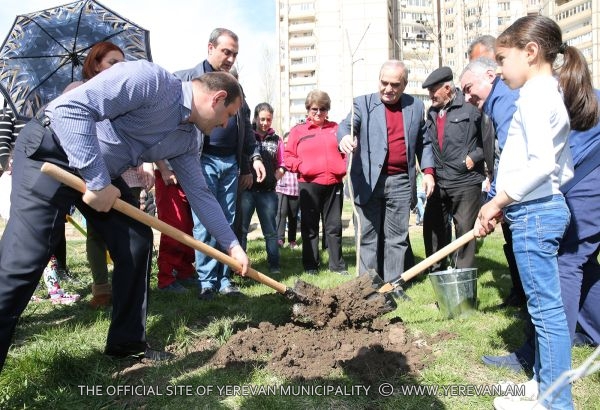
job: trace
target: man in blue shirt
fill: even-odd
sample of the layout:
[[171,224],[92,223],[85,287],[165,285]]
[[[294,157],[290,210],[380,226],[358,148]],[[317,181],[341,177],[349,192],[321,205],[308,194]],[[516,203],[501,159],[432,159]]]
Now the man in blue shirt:
[[[252,185],[253,179],[248,162],[249,158],[257,174],[258,183],[265,177],[265,171],[250,122],[250,109],[243,99],[241,110],[222,128],[218,128],[209,133],[202,133],[203,145],[201,155],[202,169],[206,182],[220,204],[229,223],[233,225],[238,201],[238,179],[241,190],[247,189]],[[190,80],[205,73],[219,71],[228,72],[232,69],[238,54],[238,36],[230,30],[223,28],[215,28],[208,39],[208,58],[192,69],[175,72],[175,75],[183,80]],[[230,270],[227,266],[196,251],[196,270],[198,274],[200,288],[199,295],[200,299],[211,299],[216,292],[227,295],[240,295],[239,289],[231,284],[230,277]],[[212,246],[216,244],[215,238],[211,236],[197,214],[193,212],[194,225],[193,232],[195,238]]]
[[[113,283],[113,310],[104,353],[118,357],[133,356],[157,360],[168,359],[169,355],[148,348],[146,342],[146,310],[153,235],[149,227],[111,209],[118,196],[134,205],[135,199],[120,176],[126,169],[147,162],[168,159],[186,193],[191,206],[223,248],[240,263],[242,276],[247,272],[249,261],[203,178],[200,164],[198,130],[208,134],[217,126],[223,126],[240,108],[242,95],[240,86],[230,74],[212,73],[190,82],[183,82],[164,69],[145,60],[117,64],[50,103],[43,118],[30,121],[21,131],[14,150],[12,203],[11,214],[0,244],[0,369],[3,365],[17,321],[33,293],[58,237],[57,233],[71,205],[75,204],[105,242],[114,262]],[[79,175],[85,180],[87,189],[84,195],[61,184],[39,171],[44,162],[50,162]]]
[[[495,196],[495,179],[499,158],[507,138],[509,126],[516,108],[515,103],[519,95],[519,91],[510,89],[496,74],[497,65],[495,61],[487,57],[480,57],[471,61],[465,68],[461,76],[461,87],[469,102],[477,107],[492,120],[495,132],[495,151],[491,181],[487,197],[488,201]],[[504,304],[512,306],[525,306],[525,297],[518,270],[512,249],[512,235],[507,225],[502,224],[502,231],[506,242],[503,247],[510,273],[513,286]]]

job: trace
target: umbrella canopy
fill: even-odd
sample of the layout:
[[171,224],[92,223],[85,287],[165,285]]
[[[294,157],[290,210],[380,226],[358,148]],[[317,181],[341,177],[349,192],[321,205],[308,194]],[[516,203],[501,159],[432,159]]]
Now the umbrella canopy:
[[34,117],[40,108],[61,94],[67,85],[82,78],[81,73],[82,65],[89,50],[96,42],[109,41],[120,47],[124,52],[126,60],[151,59],[149,32],[117,14],[94,0],[81,0],[75,2],[36,12],[17,16],[13,25],[0,50],[0,90],[19,118],[25,119]]

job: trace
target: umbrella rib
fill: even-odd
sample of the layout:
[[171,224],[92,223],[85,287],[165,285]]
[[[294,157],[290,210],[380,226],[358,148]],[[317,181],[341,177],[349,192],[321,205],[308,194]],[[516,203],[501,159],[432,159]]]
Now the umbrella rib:
[[32,88],[30,94],[34,91],[39,88],[56,73],[59,69],[63,67],[66,63],[64,63],[60,65],[46,76],[36,85]]
[[126,32],[124,29],[120,31],[112,34],[98,41],[97,43],[91,44],[84,48],[77,50],[77,53],[82,53],[90,49],[96,44],[99,42],[103,41],[107,41],[114,37]]
[[[77,42],[79,34],[80,25],[84,8],[83,4],[79,11],[79,14],[77,23],[75,37],[74,35],[73,48],[70,54],[72,56],[76,56],[77,44]],[[74,71],[76,63],[77,62],[73,61],[74,63],[71,67],[71,78],[73,81],[74,77]]]
[[43,27],[35,20],[25,15],[21,16],[27,19],[34,24],[39,27],[41,31],[43,31],[47,36],[53,40],[61,47],[67,52],[69,52],[69,50],[53,36]]
[[56,54],[52,55],[38,55],[22,56],[4,57],[9,60],[32,59],[48,58],[61,57],[65,57],[69,55],[67,54]]

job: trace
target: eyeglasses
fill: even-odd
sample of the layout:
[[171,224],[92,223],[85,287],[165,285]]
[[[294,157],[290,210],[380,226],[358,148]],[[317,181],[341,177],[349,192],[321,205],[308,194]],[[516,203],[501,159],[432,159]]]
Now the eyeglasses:
[[321,107],[319,108],[315,107],[311,107],[309,110],[313,113],[324,112],[328,112],[328,109],[326,108]]

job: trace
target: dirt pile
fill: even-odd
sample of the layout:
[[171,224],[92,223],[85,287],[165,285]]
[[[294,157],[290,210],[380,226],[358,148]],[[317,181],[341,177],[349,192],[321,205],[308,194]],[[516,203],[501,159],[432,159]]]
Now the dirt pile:
[[[294,289],[311,299],[311,303],[294,305],[293,322],[278,327],[266,322],[236,333],[218,351],[211,361],[216,367],[249,364],[263,364],[269,371],[289,379],[301,380],[318,379],[344,373],[351,375],[356,379],[368,384],[373,384],[384,379],[390,380],[400,374],[413,374],[423,367],[432,351],[430,346],[432,342],[410,336],[400,319],[390,320],[378,317],[390,310],[390,300],[372,289],[370,278],[360,277],[338,287],[324,291],[305,283],[297,284]],[[444,334],[443,338],[452,336]]]
[[417,340],[410,336],[402,324],[380,319],[374,321],[371,327],[338,329],[329,326],[321,329],[307,328],[290,323],[280,327],[264,322],[257,327],[236,333],[214,356],[212,362],[218,366],[229,366],[246,362],[264,362],[267,369],[283,377],[300,380],[323,378],[342,372],[353,375],[357,379],[369,384],[403,373],[413,373],[422,368],[432,350],[425,340]]

